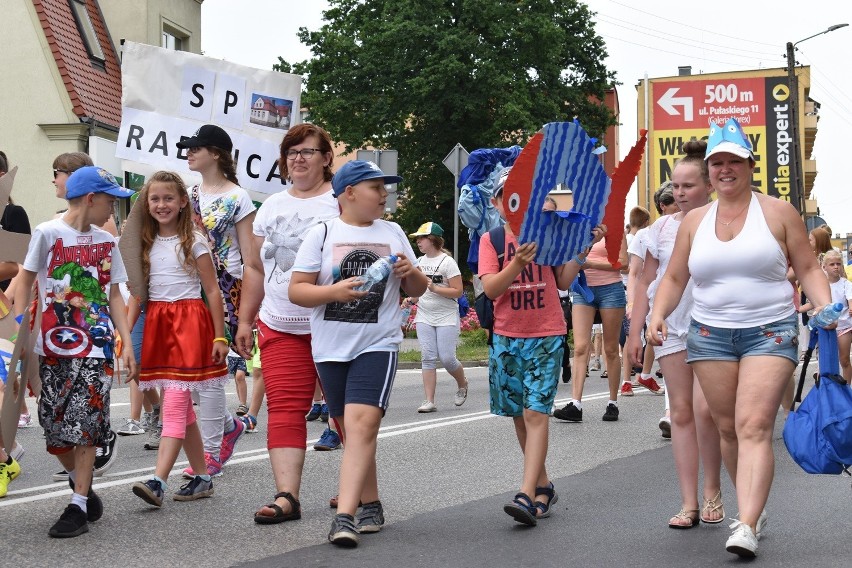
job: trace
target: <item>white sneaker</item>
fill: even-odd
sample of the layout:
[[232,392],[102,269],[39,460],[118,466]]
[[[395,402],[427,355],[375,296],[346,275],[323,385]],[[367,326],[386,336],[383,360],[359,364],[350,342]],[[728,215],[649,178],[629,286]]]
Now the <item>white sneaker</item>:
[[591,360],[591,362],[589,368],[589,370],[594,371],[599,371],[601,368],[601,363],[600,358],[596,357]]
[[13,449],[8,453],[15,461],[20,462],[25,453],[25,451],[22,445],[16,441]]
[[118,435],[127,436],[144,434],[145,430],[140,423],[140,422],[133,419],[125,419],[125,423],[117,432]]
[[762,538],[764,530],[767,524],[768,520],[768,516],[765,508],[761,513],[756,524],[756,537],[759,541]]
[[29,428],[34,426],[31,418],[31,414],[27,413],[20,415],[18,425],[18,429],[25,428]]
[[456,393],[454,402],[455,406],[460,406],[466,401],[468,388],[468,383],[466,382],[464,387],[458,389]]
[[732,534],[728,539],[726,543],[726,550],[741,557],[752,558],[756,556],[756,552],[758,548],[758,538],[749,526],[737,520],[729,526],[734,529]]
[[417,410],[417,412],[422,413],[427,413],[436,412],[437,408],[434,402],[426,400]]

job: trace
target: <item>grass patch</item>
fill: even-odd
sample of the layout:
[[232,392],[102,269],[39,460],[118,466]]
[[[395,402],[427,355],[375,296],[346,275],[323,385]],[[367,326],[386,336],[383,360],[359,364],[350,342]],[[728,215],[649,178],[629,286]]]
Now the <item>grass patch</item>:
[[[461,340],[457,352],[458,359],[462,361],[488,360],[487,331],[479,329],[469,332],[466,332],[461,335]],[[421,361],[421,352],[416,350],[399,352],[399,361],[416,363]]]

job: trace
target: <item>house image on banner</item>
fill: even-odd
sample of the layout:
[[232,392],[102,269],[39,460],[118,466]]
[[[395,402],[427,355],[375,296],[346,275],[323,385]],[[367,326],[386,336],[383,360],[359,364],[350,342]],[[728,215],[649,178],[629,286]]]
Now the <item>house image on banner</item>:
[[292,107],[293,105],[292,101],[261,95],[253,92],[250,116],[250,123],[271,128],[276,128],[286,130],[290,127]]

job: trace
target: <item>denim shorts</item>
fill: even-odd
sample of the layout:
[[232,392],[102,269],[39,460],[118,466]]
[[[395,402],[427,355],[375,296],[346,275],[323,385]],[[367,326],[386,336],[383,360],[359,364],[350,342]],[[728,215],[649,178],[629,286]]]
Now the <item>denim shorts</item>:
[[734,329],[714,327],[700,323],[693,319],[690,324],[687,340],[687,363],[710,360],[723,361],[738,361],[747,356],[778,356],[787,358],[798,365],[798,317],[794,314],[774,322],[754,327]]
[[598,309],[626,308],[626,293],[623,285],[620,281],[611,284],[589,287],[593,294],[592,302],[587,302],[582,295],[571,292],[571,301],[573,305],[578,305],[594,307]]
[[528,409],[544,414],[549,414],[556,395],[559,376],[561,372],[565,341],[563,335],[531,338],[515,338],[494,334],[489,359],[490,413],[500,416],[518,417],[523,415],[523,410]]

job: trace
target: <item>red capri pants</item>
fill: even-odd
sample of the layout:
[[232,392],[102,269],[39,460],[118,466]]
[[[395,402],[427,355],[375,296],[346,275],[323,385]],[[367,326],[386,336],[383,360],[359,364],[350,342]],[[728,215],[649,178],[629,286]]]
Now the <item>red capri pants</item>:
[[307,430],[305,416],[310,409],[318,376],[311,352],[311,336],[291,334],[277,331],[258,321],[258,340],[267,398],[267,445],[268,449],[279,448],[306,448]]

